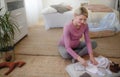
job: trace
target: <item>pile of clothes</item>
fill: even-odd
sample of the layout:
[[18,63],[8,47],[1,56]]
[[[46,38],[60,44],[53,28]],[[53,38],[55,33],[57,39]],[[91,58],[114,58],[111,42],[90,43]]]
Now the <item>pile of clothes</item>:
[[106,58],[102,56],[100,56],[95,58],[98,62],[98,65],[93,65],[90,61],[90,60],[87,61],[88,65],[89,66],[84,67],[86,66],[84,66],[79,62],[71,64],[66,67],[66,70],[71,77],[84,77],[84,74],[86,76],[87,74],[87,77],[105,77],[103,76],[108,77],[106,76],[111,77],[113,74],[114,71],[116,74],[116,75],[120,76],[118,73],[120,70],[120,68],[118,64],[113,63],[109,60]]

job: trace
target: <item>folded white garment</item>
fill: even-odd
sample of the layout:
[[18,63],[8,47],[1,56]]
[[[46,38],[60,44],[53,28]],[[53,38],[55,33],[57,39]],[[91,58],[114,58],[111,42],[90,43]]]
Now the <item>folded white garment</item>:
[[98,69],[96,66],[90,65],[89,67],[89,64],[86,68],[86,72],[87,70],[88,72],[96,74],[99,70]]

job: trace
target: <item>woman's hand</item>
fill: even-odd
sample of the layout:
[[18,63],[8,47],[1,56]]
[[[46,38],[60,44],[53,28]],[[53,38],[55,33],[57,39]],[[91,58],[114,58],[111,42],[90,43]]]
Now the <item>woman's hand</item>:
[[99,64],[98,63],[95,59],[92,53],[90,55],[90,61],[95,65]]
[[82,65],[87,66],[87,62],[82,58],[81,58],[79,55],[77,59]]
[[91,59],[90,57],[90,61],[95,65],[99,64],[98,63],[93,56]]

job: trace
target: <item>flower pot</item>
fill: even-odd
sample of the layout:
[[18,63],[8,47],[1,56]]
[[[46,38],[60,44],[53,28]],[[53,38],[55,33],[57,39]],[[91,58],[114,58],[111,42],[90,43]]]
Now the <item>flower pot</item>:
[[11,62],[15,61],[15,57],[14,48],[12,47],[13,48],[9,47],[8,50],[3,50],[5,51],[0,50],[0,62],[7,62],[5,61],[10,62]]

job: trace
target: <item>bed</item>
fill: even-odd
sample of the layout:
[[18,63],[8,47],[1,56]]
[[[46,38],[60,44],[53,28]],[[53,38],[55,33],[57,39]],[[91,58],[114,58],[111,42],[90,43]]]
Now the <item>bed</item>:
[[[89,16],[87,21],[90,29],[90,31],[97,32],[95,31],[109,30],[116,31],[120,31],[120,29],[119,25],[120,27],[118,18],[119,16],[118,10],[117,12],[115,9],[112,9],[104,5],[100,5],[90,4],[92,5],[87,6],[89,5],[85,6],[87,5],[83,6],[85,7],[89,10],[88,11]],[[73,18],[73,16],[74,10],[70,10],[72,11],[63,12],[65,13],[60,13],[56,12],[47,14],[43,14],[44,21],[45,23],[45,29],[47,30],[51,28],[63,27],[65,23],[66,23],[72,20]],[[97,7],[97,9],[95,8],[93,7]],[[110,24],[107,24],[108,22]],[[109,22],[108,20],[109,18]],[[107,23],[105,23],[106,21]]]
[[43,16],[45,24],[45,29],[47,30],[51,28],[63,27],[65,23],[66,23],[72,20],[73,18],[73,11],[69,11],[64,13],[53,12],[55,13],[43,14]]

